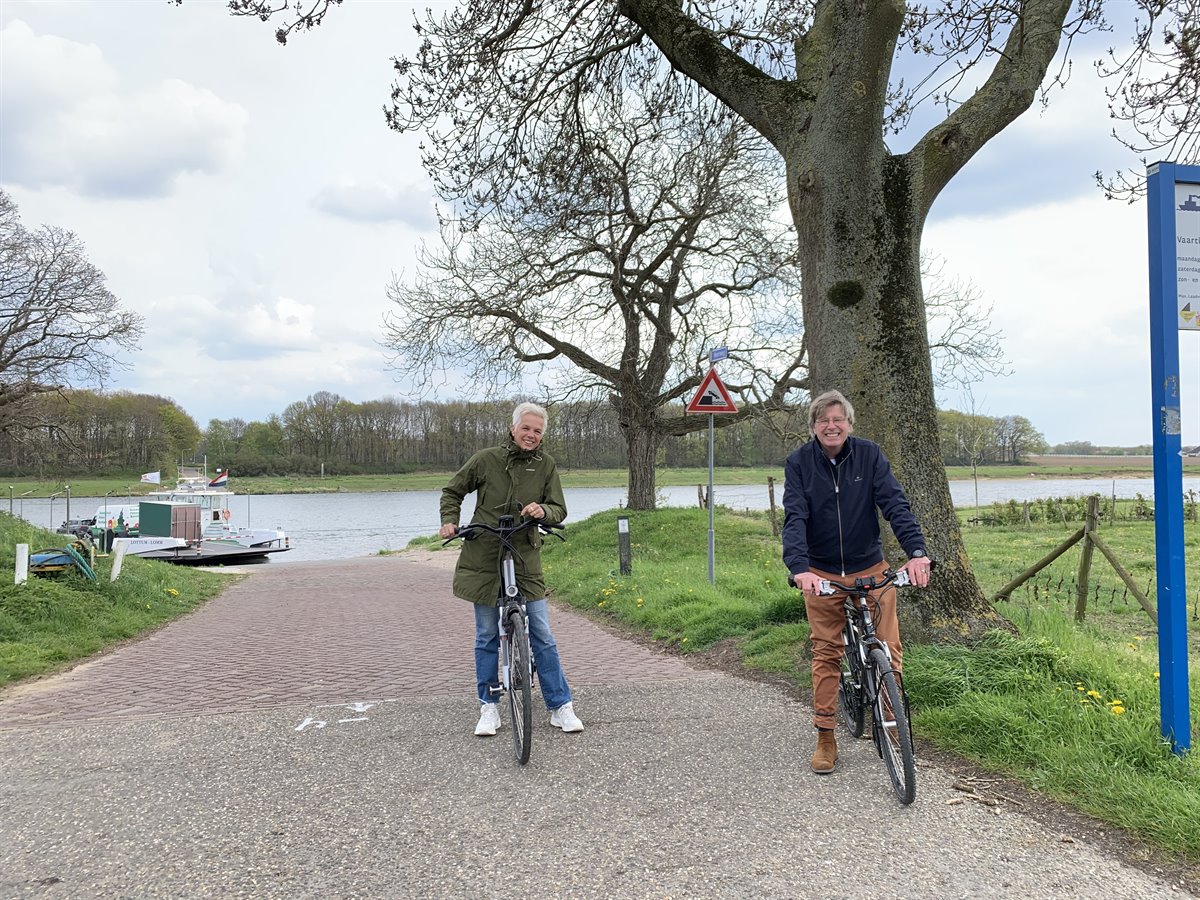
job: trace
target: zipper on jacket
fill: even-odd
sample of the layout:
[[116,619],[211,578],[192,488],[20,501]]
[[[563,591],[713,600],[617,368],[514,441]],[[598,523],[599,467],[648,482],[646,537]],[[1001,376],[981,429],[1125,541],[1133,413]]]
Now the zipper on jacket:
[[839,554],[841,562],[841,576],[845,578],[844,550],[842,520],[840,508],[840,472],[837,463],[832,460],[830,462],[833,470],[835,493],[835,503],[837,511],[838,530],[839,540]]

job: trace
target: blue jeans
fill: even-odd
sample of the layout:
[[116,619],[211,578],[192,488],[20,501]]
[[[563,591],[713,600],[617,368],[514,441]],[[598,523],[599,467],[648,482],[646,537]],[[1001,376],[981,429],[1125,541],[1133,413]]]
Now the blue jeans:
[[[549,625],[547,601],[543,599],[527,602],[527,621],[530,641],[542,694],[548,710],[554,710],[572,701],[572,696],[561,666],[557,646]],[[475,659],[479,703],[496,703],[499,695],[490,689],[499,687],[498,673],[499,651],[499,608],[489,605],[473,604],[476,624]]]

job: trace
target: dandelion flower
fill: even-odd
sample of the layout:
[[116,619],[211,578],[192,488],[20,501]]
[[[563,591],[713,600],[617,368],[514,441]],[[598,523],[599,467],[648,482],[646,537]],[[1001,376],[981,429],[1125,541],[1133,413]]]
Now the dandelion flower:
[[173,597],[177,597],[179,594],[179,590],[172,588],[166,588],[166,593]]
[[1119,705],[1115,705],[1111,707],[1112,714],[1117,715],[1122,715],[1126,711],[1124,707]]
[[1102,696],[1102,694],[1094,689],[1087,691],[1087,696],[1096,699],[1100,699]]

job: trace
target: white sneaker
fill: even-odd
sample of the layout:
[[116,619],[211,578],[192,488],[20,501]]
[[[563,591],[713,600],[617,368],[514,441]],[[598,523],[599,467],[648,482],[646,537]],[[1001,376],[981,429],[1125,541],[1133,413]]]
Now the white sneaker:
[[495,703],[481,704],[481,714],[474,732],[476,736],[494,736],[501,724],[499,705]]
[[584,731],[584,725],[573,710],[573,704],[569,702],[551,712],[550,722],[552,726],[560,728],[564,732],[568,733],[575,732],[580,732]]

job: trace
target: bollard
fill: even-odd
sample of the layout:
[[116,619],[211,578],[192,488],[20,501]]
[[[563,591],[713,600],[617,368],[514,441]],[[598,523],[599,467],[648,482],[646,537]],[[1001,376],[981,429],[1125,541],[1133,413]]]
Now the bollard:
[[129,539],[124,538],[115,540],[110,575],[110,581],[116,581],[121,571],[129,543]]
[[23,584],[27,582],[28,578],[29,550],[29,544],[19,543],[16,546],[15,584]]
[[631,558],[631,547],[628,516],[618,516],[617,521],[619,564],[619,571],[621,575],[630,575],[632,571]]

